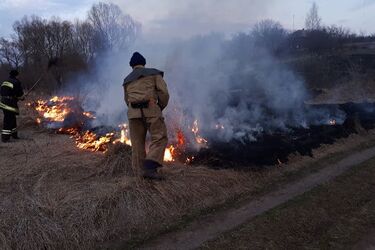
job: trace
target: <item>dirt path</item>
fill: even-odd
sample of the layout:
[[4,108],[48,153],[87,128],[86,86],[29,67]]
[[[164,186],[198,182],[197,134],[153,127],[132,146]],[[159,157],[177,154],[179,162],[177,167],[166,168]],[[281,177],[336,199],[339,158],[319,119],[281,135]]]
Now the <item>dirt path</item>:
[[329,166],[318,172],[302,179],[297,182],[291,183],[278,190],[267,195],[243,204],[239,207],[233,208],[228,210],[204,217],[199,220],[192,223],[183,230],[166,234],[144,245],[141,249],[194,249],[199,247],[206,241],[215,239],[223,233],[239,226],[249,220],[279,205],[304,193],[321,184],[331,180],[336,177],[342,174],[349,169],[370,159],[375,157],[375,147],[353,154],[338,162]]
[[369,234],[356,245],[353,249],[354,250],[375,250],[375,230],[369,232]]

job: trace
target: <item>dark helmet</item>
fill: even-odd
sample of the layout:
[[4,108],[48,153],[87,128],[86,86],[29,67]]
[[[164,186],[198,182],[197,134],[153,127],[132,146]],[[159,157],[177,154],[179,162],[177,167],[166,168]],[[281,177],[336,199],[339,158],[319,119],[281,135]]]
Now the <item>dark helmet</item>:
[[135,52],[131,58],[130,63],[129,61],[129,65],[133,68],[138,65],[140,65],[145,66],[146,64],[146,60],[139,52]]
[[11,77],[17,77],[19,75],[19,71],[15,69],[12,69],[9,74]]

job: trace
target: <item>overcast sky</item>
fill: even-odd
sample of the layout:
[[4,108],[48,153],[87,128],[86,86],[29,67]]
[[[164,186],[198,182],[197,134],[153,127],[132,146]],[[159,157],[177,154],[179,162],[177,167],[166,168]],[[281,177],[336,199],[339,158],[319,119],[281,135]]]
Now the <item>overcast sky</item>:
[[[192,0],[110,0],[120,6],[124,12],[131,15],[135,19],[142,24],[144,35],[149,38],[161,38],[183,37],[215,31],[230,34],[240,31],[247,31],[257,21],[268,18],[281,22],[288,29],[293,29],[293,18],[295,29],[303,28],[305,16],[313,1],[309,0]],[[88,0],[0,0],[0,36],[8,36],[11,32],[11,27],[14,21],[18,20],[25,15],[36,15],[44,17],[59,16],[65,19],[84,18],[91,5],[99,1]],[[316,0],[323,23],[328,25],[335,24],[347,27],[357,32],[375,33],[375,0]]]

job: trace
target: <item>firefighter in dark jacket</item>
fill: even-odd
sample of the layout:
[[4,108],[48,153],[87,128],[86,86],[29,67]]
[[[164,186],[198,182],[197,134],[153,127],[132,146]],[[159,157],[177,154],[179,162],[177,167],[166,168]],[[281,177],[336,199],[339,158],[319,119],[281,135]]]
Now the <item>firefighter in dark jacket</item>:
[[17,126],[16,117],[19,113],[18,102],[20,100],[24,100],[24,94],[21,83],[17,78],[20,73],[16,70],[11,70],[9,75],[9,79],[3,82],[0,87],[0,93],[1,97],[0,102],[0,107],[3,111],[4,115],[3,127],[1,135],[2,142],[9,142],[11,137],[15,139],[19,139],[17,131]]
[[[124,87],[125,101],[128,107],[128,114],[130,134],[132,146],[132,165],[133,169],[139,168],[143,169],[143,177],[147,179],[160,180],[164,178],[158,174],[157,169],[162,167],[165,150],[168,140],[167,135],[167,131],[162,112],[167,106],[169,99],[169,95],[166,83],[163,79],[163,72],[156,69],[145,68],[146,60],[142,55],[137,52],[133,54],[129,64],[134,70],[125,78],[123,86]],[[145,143],[147,131],[151,136],[151,142],[148,152],[146,156]]]

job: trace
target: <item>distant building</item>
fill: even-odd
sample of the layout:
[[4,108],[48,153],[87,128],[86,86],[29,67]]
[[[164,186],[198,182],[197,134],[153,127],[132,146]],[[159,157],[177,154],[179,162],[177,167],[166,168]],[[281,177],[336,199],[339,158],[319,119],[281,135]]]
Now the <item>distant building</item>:
[[304,29],[300,30],[298,30],[294,32],[290,35],[290,43],[291,49],[296,50],[303,50],[305,49],[305,45],[307,41],[307,31]]

